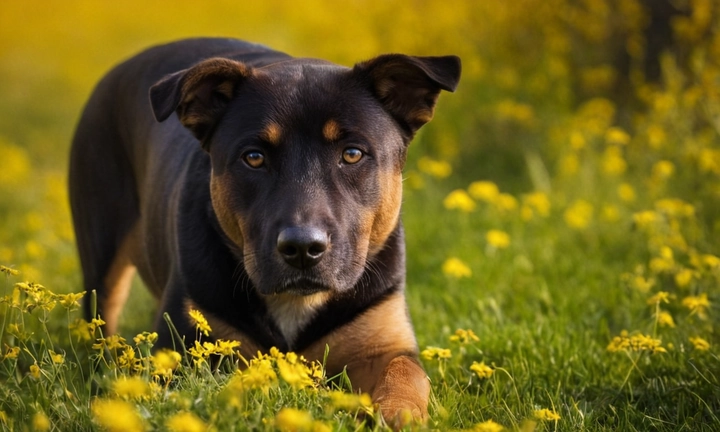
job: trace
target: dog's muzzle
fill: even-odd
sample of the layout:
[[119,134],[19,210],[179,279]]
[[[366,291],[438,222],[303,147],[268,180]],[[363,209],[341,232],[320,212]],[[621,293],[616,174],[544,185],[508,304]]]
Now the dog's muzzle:
[[311,227],[290,227],[282,230],[279,234],[277,240],[277,251],[286,263],[293,267],[302,270],[308,269],[318,264],[322,259],[329,246],[330,240],[328,235],[325,231]]

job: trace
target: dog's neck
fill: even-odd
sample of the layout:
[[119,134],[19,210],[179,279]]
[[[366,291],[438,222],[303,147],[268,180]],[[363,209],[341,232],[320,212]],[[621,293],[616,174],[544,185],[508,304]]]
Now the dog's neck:
[[293,349],[294,343],[299,333],[315,316],[318,310],[328,301],[331,296],[330,292],[321,292],[306,296],[302,296],[294,294],[277,294],[265,297],[265,301],[269,315],[270,315],[285,339],[289,348]]

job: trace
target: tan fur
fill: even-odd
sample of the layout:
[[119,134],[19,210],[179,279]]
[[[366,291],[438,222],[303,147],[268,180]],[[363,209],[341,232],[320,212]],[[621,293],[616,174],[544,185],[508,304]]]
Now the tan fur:
[[282,130],[279,124],[273,122],[269,122],[260,133],[260,138],[268,143],[276,146],[281,143],[282,135]]
[[207,312],[203,309],[199,307],[191,300],[187,299],[185,302],[185,309],[187,314],[194,309],[200,311],[206,319],[212,330],[211,335],[216,339],[235,341],[241,341],[240,354],[248,360],[257,355],[261,348],[254,342],[252,338],[248,336],[244,333],[236,329],[225,321]]
[[380,174],[381,189],[382,190],[380,207],[378,211],[374,212],[369,243],[369,254],[372,256],[381,250],[389,236],[397,225],[400,211],[402,196],[402,178],[400,173],[391,172],[391,173],[384,172]]
[[324,124],[323,130],[323,136],[327,141],[331,142],[338,141],[341,136],[341,129],[339,124],[335,120],[331,119]]
[[123,239],[119,247],[104,279],[104,287],[103,296],[98,300],[102,315],[101,317],[106,323],[104,330],[105,335],[112,335],[117,332],[119,317],[130,293],[132,280],[135,273],[136,269],[132,262],[132,258],[133,252],[136,248],[137,236],[137,223]]
[[328,301],[331,296],[329,292],[322,292],[307,296],[300,296],[292,294],[278,294],[266,296],[265,299],[268,311],[279,328],[291,348],[297,335],[303,328],[315,315],[318,309]]
[[242,248],[244,243],[241,226],[241,221],[237,213],[232,211],[232,192],[229,186],[225,185],[225,176],[217,176],[212,174],[210,184],[212,205],[221,227],[225,233],[238,247]]
[[427,407],[430,393],[430,381],[416,359],[406,356],[399,356],[390,361],[381,375],[371,396],[373,401],[380,405],[380,409],[384,419],[396,430],[416,421],[425,421],[428,417]]
[[378,380],[391,360],[399,355],[417,353],[417,345],[406,307],[404,293],[395,293],[383,302],[366,311],[351,322],[335,330],[306,349],[301,353],[308,359],[323,359],[326,343],[330,348],[329,356],[326,364],[329,375],[341,372],[346,365],[354,390],[372,393]]

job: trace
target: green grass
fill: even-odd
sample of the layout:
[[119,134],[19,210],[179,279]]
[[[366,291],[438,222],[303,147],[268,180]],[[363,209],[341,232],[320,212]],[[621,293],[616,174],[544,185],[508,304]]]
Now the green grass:
[[[121,349],[92,348],[100,334],[82,341],[75,330],[81,312],[61,305],[57,296],[82,290],[65,189],[67,156],[75,122],[92,87],[109,67],[148,45],[191,35],[228,35],[258,41],[294,54],[321,57],[347,64],[384,52],[461,55],[465,69],[457,94],[442,94],[435,118],[412,143],[407,164],[403,213],[408,251],[407,298],[420,348],[448,348],[451,358],[422,360],[433,384],[428,430],[493,429],[490,420],[510,430],[629,430],[688,431],[720,429],[719,303],[720,299],[720,135],[718,129],[720,66],[720,13],[698,1],[682,6],[685,14],[669,23],[674,39],[659,59],[661,77],[654,81],[643,76],[643,10],[632,3],[529,0],[525,2],[419,2],[411,8],[398,0],[334,4],[323,0],[308,0],[301,9],[281,0],[271,0],[252,7],[228,2],[213,8],[181,0],[173,8],[149,3],[3,2],[0,15],[0,264],[20,271],[19,275],[0,274],[0,430],[104,430],[103,413],[128,410],[141,424],[113,423],[134,430],[332,430],[383,429],[382,422],[356,398],[343,410],[334,389],[344,379],[294,382],[305,366],[283,376],[279,356],[264,360],[278,377],[262,382],[257,367],[238,372],[244,361],[230,355],[216,369],[184,359],[167,382],[142,343],[136,346],[133,337],[151,329],[155,303],[137,280],[121,320]],[[472,329],[479,339],[463,345],[450,339],[458,329]],[[481,195],[473,181],[490,181],[503,195]],[[506,234],[510,244],[493,246],[487,235],[493,229]],[[480,362],[494,369],[491,377],[481,377],[470,367]],[[621,69],[614,59],[629,51],[629,71]],[[123,352],[134,353],[136,369],[124,367]],[[475,207],[466,212],[447,201],[452,191],[461,204]],[[459,275],[445,268],[450,257],[460,260]],[[542,420],[539,410],[556,412],[559,420]],[[50,290],[21,285],[26,281],[40,282]],[[122,389],[124,377],[139,378]],[[625,49],[641,43],[640,53]]]

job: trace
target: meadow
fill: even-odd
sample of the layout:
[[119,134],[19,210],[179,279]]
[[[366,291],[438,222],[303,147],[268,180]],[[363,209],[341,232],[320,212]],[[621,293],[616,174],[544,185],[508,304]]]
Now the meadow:
[[386,52],[431,55],[456,54],[463,59],[463,75],[457,93],[441,95],[435,117],[411,145],[405,172],[403,215],[408,249],[407,295],[424,365],[432,382],[431,419],[419,429],[495,431],[720,430],[720,313],[720,6],[713,0],[678,0],[673,13],[663,15],[659,2],[635,0],[402,1],[395,0],[223,2],[3,1],[0,5],[0,430],[79,431],[385,430],[368,397],[342,392],[343,378],[330,382],[321,366],[277,350],[251,360],[239,358],[231,341],[207,342],[207,324],[197,315],[198,341],[192,350],[151,352],[153,301],[137,280],[117,337],[103,337],[99,320],[85,321],[79,308],[82,288],[66,191],[69,144],[83,104],[102,75],[116,63],[151,45],[190,36],[230,36],[255,41],[297,56],[319,57],[347,65]]

